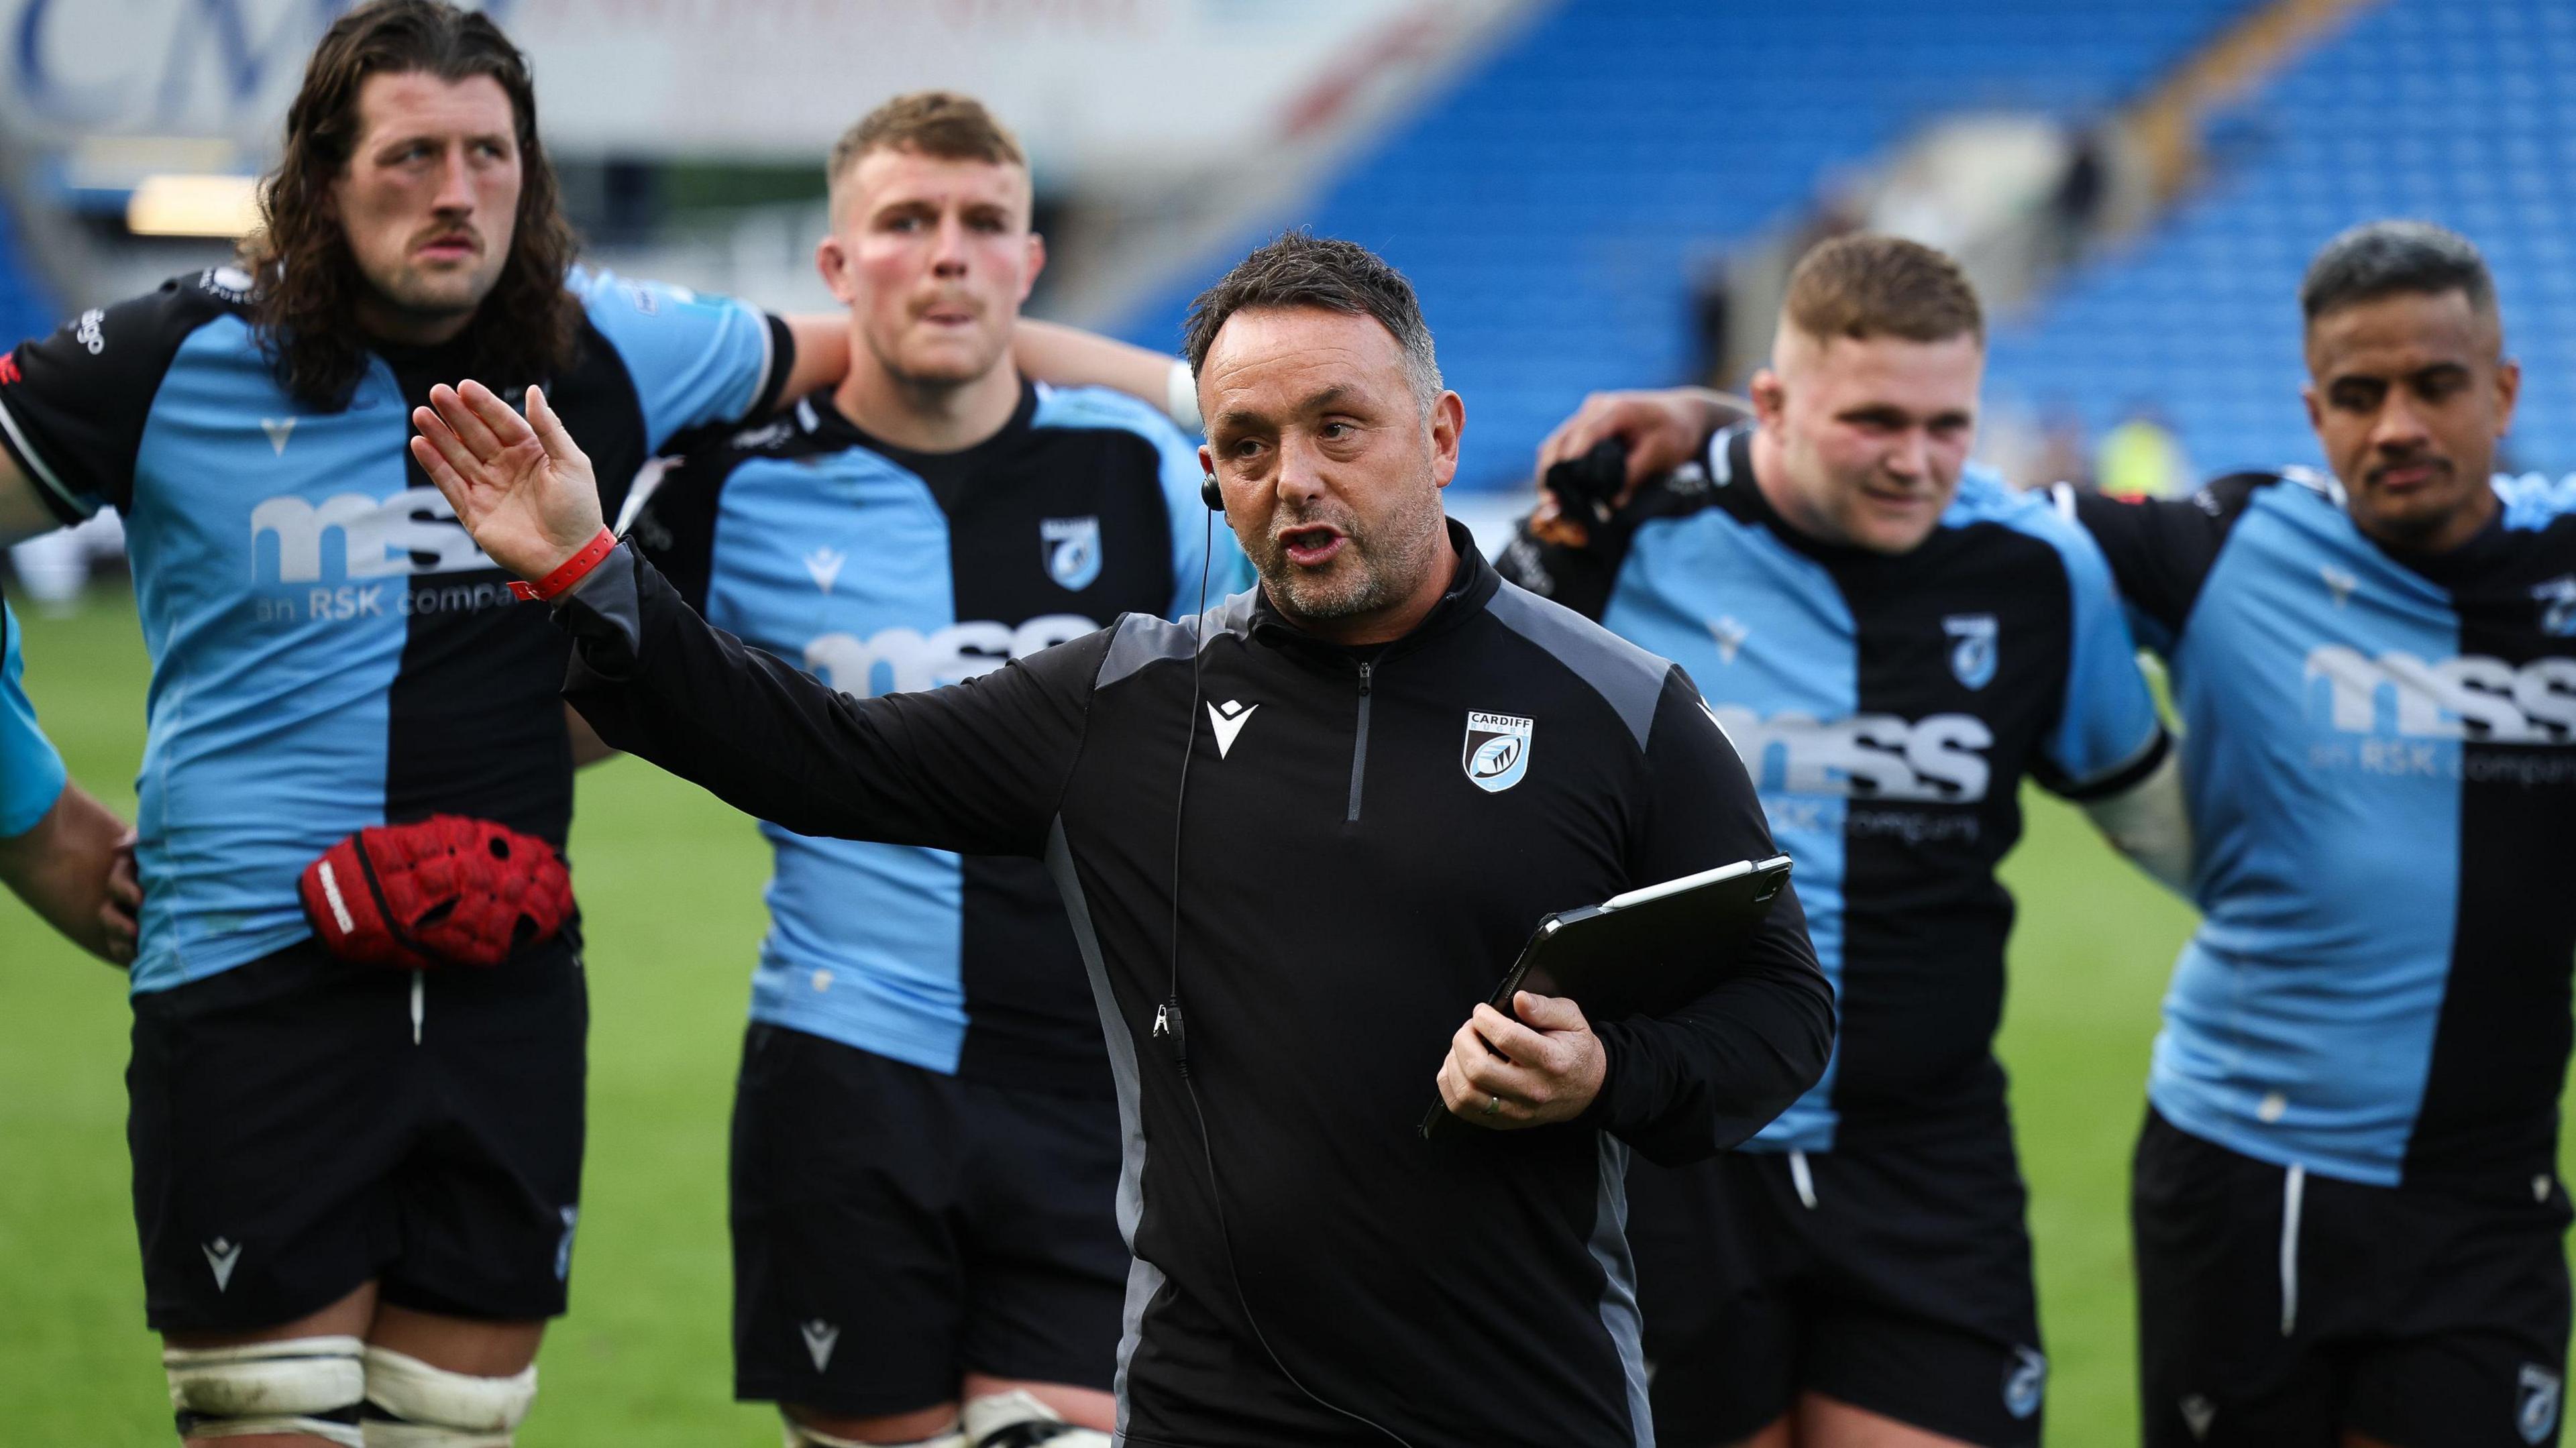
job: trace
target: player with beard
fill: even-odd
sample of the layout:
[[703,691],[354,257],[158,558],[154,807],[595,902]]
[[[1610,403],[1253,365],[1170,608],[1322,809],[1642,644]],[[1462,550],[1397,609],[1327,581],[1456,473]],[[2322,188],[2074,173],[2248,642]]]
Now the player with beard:
[[[1042,867],[1027,860],[811,837],[764,825],[776,859],[735,1108],[732,1184],[736,1393],[782,1404],[790,1444],[901,1443],[942,1448],[1106,1445],[1128,1257],[1112,1211],[1121,1147],[1109,1062],[1070,924]],[[1018,141],[972,98],[930,91],[894,98],[848,130],[829,160],[833,229],[817,256],[825,280],[848,305],[853,368],[837,388],[798,401],[791,416],[691,453],[650,492],[629,537],[710,621],[862,698],[969,679],[1130,613],[1178,616],[1249,581],[1230,531],[1212,561],[1193,445],[1155,411],[1109,391],[1049,389],[1024,379],[1009,355],[1017,314],[1045,254],[1030,225],[1031,175]]]
[[[2374,222],[2335,237],[2316,255],[2303,285],[2308,414],[2331,469],[2233,474],[2177,502],[2107,498],[2060,486],[2054,500],[2098,540],[2142,639],[2171,666],[2203,924],[2178,959],[2154,1056],[2132,1190],[2145,1440],[2156,1448],[2339,1442],[2346,1448],[2442,1448],[2558,1442],[2571,1302],[2562,1242],[2571,1212],[2557,1173],[2558,1103],[2570,1049],[2570,962],[2576,959],[2576,834],[2565,826],[2576,805],[2576,483],[2490,477],[2520,391],[2490,273],[2467,239],[2421,222]],[[1723,418],[1706,395],[1672,391],[1602,400],[1594,421],[1631,437],[1638,467],[1675,466]]]
[[[1538,518],[1504,556],[1505,573],[1689,668],[1751,769],[1776,837],[1795,862],[1820,961],[1838,988],[1836,1060],[1815,1089],[1736,1153],[1676,1169],[1637,1167],[1632,1208],[1659,1441],[1680,1448],[1736,1443],[1835,1448],[2037,1444],[2045,1382],[2023,1193],[1993,1037],[2000,1019],[2011,902],[1994,871],[2020,835],[2023,778],[2084,804],[2104,827],[2178,882],[2189,866],[2174,767],[2101,554],[2076,524],[1969,463],[1985,349],[1979,300],[1948,256],[1896,237],[1856,235],[1821,243],[1792,272],[1769,366],[1752,379],[1752,420],[1717,431],[1694,461],[1656,475],[1616,514],[1576,533],[1564,518]],[[1581,455],[1648,400],[1605,397],[1552,440],[1543,462]]]
[[2576,482],[2490,477],[2520,391],[2490,273],[2468,240],[2424,223],[2379,222],[2338,235],[2314,259],[2302,287],[2308,414],[2331,470],[2236,474],[2175,503],[2060,495],[2102,542],[2145,638],[2170,661],[2201,866],[2195,887],[2205,920],[2177,962],[2154,1055],[2132,1190],[2146,1440],[2154,1448],[2337,1441],[2349,1448],[2494,1448],[2558,1442],[2570,1312],[2557,1110],[2570,1052],[2570,971],[2576,955]]
[[598,460],[599,502],[614,514],[638,465],[683,429],[755,417],[844,370],[844,318],[776,319],[735,303],[575,268],[524,60],[490,19],[431,0],[379,0],[337,20],[312,55],[256,232],[239,260],[77,319],[0,360],[0,539],[114,506],[124,515],[152,674],[137,849],[144,894],[133,988],[130,1140],[149,1323],[161,1334],[181,1436],[234,1447],[503,1444],[529,1406],[542,1323],[563,1310],[578,1210],[586,1006],[564,845],[575,747],[557,692],[566,646],[461,529],[405,451],[408,407],[436,380],[475,370],[514,390],[541,385]]

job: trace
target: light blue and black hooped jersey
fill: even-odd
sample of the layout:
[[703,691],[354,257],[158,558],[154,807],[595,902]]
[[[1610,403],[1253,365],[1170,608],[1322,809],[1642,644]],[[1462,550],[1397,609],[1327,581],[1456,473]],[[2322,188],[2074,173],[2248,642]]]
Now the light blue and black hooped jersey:
[[[0,443],[65,523],[110,506],[122,513],[152,673],[138,795],[138,861],[145,889],[135,991],[172,988],[267,956],[310,933],[296,896],[297,873],[333,843],[366,826],[448,812],[491,819],[562,846],[571,814],[570,751],[560,694],[568,647],[541,607],[519,604],[408,453],[409,414],[431,387],[471,375],[466,347],[374,347],[353,392],[336,407],[316,407],[289,394],[247,311],[251,277],[228,266],[177,278],[150,294],[89,312],[0,358]],[[677,431],[769,410],[793,360],[784,324],[738,303],[579,270],[566,281],[583,306],[574,363],[560,378],[482,378],[512,400],[538,381],[594,465],[611,517],[639,466]]]
[[[629,536],[710,622],[861,699],[952,684],[1104,627],[1128,612],[1178,619],[1202,596],[1217,600],[1250,586],[1250,569],[1229,529],[1201,504],[1195,446],[1150,408],[1112,392],[1025,384],[1019,406],[999,434],[954,454],[917,454],[867,436],[820,395],[801,401],[790,416],[690,452],[644,496]],[[763,823],[776,857],[750,1012],[754,1017],[936,1071],[1042,1089],[1110,1090],[1097,1006],[1054,884],[1037,862],[801,835]]]
[[21,836],[39,824],[63,793],[67,780],[63,761],[40,727],[22,684],[24,664],[17,621],[0,598],[0,840]]
[[2063,494],[2108,555],[2143,639],[2168,659],[2184,730],[2182,758],[2194,825],[2202,925],[2177,962],[2153,1059],[2150,1099],[2175,1126],[2251,1157],[2371,1184],[2448,1180],[2544,1194],[2556,1160],[2557,1108],[2570,1048],[2570,974],[2576,943],[2576,481],[2498,480],[2499,515],[2465,546],[2434,556],[2381,547],[2354,526],[2334,478],[2289,470],[2224,477],[2185,501],[2142,502]]
[[1994,869],[2020,835],[2019,787],[2026,776],[2079,801],[2131,788],[2161,761],[2168,746],[2101,554],[2078,525],[1981,468],[1970,468],[1934,532],[1914,551],[1895,557],[1819,543],[1784,523],[1753,481],[1749,428],[1719,432],[1702,460],[1647,488],[1591,549],[1542,546],[1526,533],[1505,553],[1504,572],[1687,669],[1745,761],[1780,847],[1791,856],[1817,957],[1836,989],[1841,1032],[1826,1077],[1746,1148],[1819,1151],[1927,1117],[2002,1112],[2003,1073],[1992,1055],[2013,906]]

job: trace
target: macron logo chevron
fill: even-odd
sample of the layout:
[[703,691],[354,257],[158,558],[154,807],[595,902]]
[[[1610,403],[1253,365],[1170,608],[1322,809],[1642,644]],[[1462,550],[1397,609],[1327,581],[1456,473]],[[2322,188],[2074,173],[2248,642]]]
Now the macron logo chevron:
[[229,1242],[226,1238],[220,1236],[211,1242],[201,1245],[201,1249],[209,1263],[220,1293],[228,1289],[228,1283],[242,1251],[241,1244]]
[[846,561],[846,554],[826,547],[821,547],[803,556],[804,565],[823,593],[829,594]]
[[800,1332],[818,1374],[825,1372],[840,1335],[840,1328],[816,1318],[800,1325]]
[[272,446],[274,454],[281,456],[299,419],[291,416],[284,418],[260,418],[260,424]]
[[1722,616],[1718,619],[1708,622],[1707,626],[1718,648],[1722,663],[1733,664],[1749,634],[1749,629],[1731,616]]
[[1230,699],[1221,706],[1213,703],[1207,705],[1221,760],[1227,756],[1233,743],[1259,705],[1246,706]]

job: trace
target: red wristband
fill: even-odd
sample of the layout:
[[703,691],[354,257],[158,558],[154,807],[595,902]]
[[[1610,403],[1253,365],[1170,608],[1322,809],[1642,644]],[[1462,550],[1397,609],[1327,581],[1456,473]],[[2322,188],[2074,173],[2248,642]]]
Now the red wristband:
[[517,598],[527,601],[550,601],[579,583],[615,548],[618,540],[608,528],[602,527],[597,535],[579,551],[544,578],[532,584],[514,580],[507,586]]

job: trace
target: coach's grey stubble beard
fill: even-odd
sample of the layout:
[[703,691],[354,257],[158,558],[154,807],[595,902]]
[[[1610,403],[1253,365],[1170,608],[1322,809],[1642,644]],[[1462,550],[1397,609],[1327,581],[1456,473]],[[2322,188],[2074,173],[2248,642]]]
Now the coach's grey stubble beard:
[[1255,566],[1274,603],[1296,618],[1323,622],[1361,616],[1384,609],[1412,595],[1424,573],[1434,565],[1445,518],[1437,488],[1426,488],[1406,510],[1365,531],[1346,519],[1324,516],[1322,509],[1287,521],[1290,527],[1302,522],[1330,522],[1344,533],[1346,563],[1332,578],[1309,574],[1291,564],[1275,537],[1265,538]]

